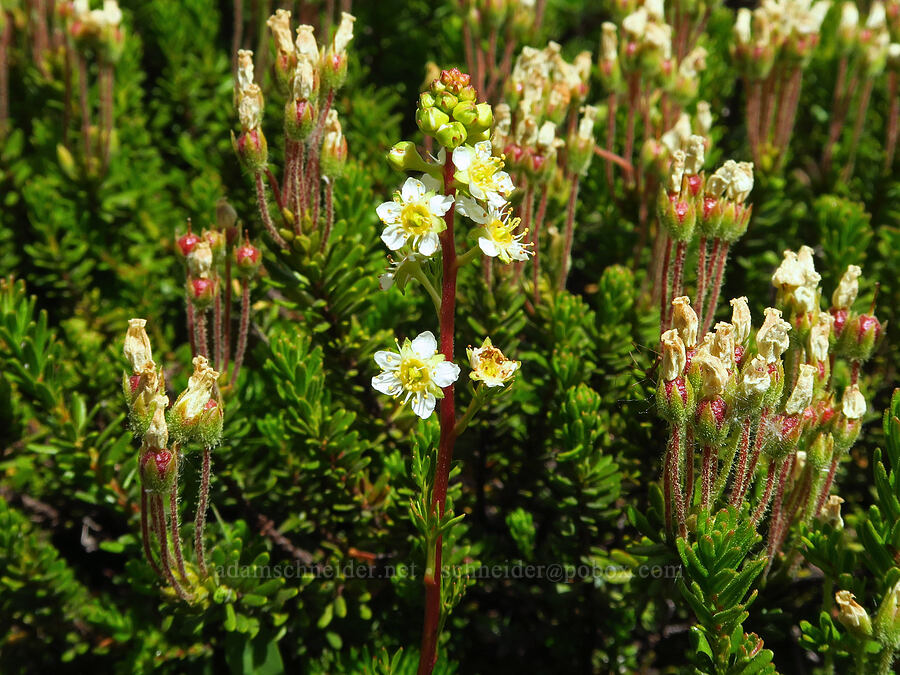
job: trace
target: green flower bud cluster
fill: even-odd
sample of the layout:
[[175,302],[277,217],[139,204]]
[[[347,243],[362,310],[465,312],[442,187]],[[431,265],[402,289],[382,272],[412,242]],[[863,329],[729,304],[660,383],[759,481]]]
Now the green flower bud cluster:
[[471,145],[490,138],[490,130],[493,123],[492,107],[487,103],[477,103],[477,92],[470,82],[470,76],[454,68],[442,71],[440,77],[433,81],[428,91],[421,94],[416,115],[416,122],[422,132],[435,138],[442,147],[452,150],[466,143]]

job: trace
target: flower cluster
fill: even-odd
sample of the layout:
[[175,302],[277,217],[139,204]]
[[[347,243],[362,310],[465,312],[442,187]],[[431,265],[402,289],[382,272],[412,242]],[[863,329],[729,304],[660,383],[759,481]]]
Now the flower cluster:
[[[394,145],[387,160],[397,169],[417,174],[407,178],[392,200],[381,204],[375,210],[384,227],[381,237],[388,249],[401,255],[380,279],[383,290],[396,285],[402,290],[412,278],[420,282],[430,294],[444,329],[453,319],[442,314],[443,299],[455,289],[456,268],[479,253],[507,264],[527,260],[530,253],[520,218],[514,218],[507,198],[515,187],[505,168],[504,156],[494,156],[489,138],[494,115],[489,104],[480,103],[467,75],[454,68],[443,71],[420,98],[416,116],[419,127],[442,146],[437,157],[428,163],[410,141]],[[372,379],[372,386],[380,392],[394,397],[403,396],[420,418],[430,417],[436,405],[458,378],[460,370],[451,360],[451,352],[438,353],[436,337],[427,330],[411,341],[397,344],[399,352],[378,351],[374,359],[383,372]],[[469,354],[473,378],[492,388],[510,382],[519,364],[508,360],[487,339],[483,346]],[[479,226],[470,233],[478,243],[462,256],[456,257],[455,217],[457,213]],[[442,295],[435,288],[439,281],[428,262],[440,251],[443,265]]]
[[[320,48],[312,25],[300,25],[292,32],[291,11],[279,9],[266,21],[275,46],[274,77],[278,95],[283,96],[284,168],[280,183],[269,166],[268,146],[262,130],[263,95],[259,85],[254,80],[253,52],[239,49],[236,57],[235,104],[241,126],[241,135],[236,138],[232,135],[233,146],[241,164],[255,182],[257,202],[263,224],[276,246],[283,250],[292,245],[301,251],[323,250],[330,236],[334,218],[333,187],[335,179],[343,175],[348,157],[348,146],[337,110],[333,108],[335,93],[346,81],[349,45],[353,38],[354,17],[345,11],[334,34]],[[265,187],[266,180],[274,194],[283,228],[277,228],[270,212]],[[315,243],[309,238],[312,233],[316,238]]]
[[[198,565],[202,573],[206,573],[203,539],[203,531],[209,482],[209,452],[221,439],[223,424],[223,410],[218,393],[218,372],[209,367],[206,357],[194,357],[194,370],[187,387],[170,408],[161,368],[157,370],[154,362],[145,319],[130,319],[123,350],[131,368],[132,375],[123,374],[123,386],[132,431],[141,441],[138,463],[141,486],[141,523],[144,551],[149,563],[159,575],[166,579],[182,599],[191,600],[183,585],[188,579],[178,532],[177,494],[179,473],[184,449],[191,444],[200,444],[204,453],[204,464],[195,530],[195,543]],[[168,531],[171,527],[174,556],[181,581],[176,578],[169,561]],[[159,564],[151,551],[150,534],[152,530],[159,543]]]
[[[851,264],[835,292],[830,310],[822,309],[812,249],[803,246],[797,254],[789,250],[771,279],[778,292],[778,307],[765,308],[764,319],[752,342],[751,314],[745,297],[732,299],[732,321],[717,323],[713,331],[700,335],[698,318],[686,295],[673,300],[672,328],[661,335],[661,373],[656,394],[658,412],[672,426],[674,440],[663,472],[669,506],[674,504],[682,534],[692,506],[694,449],[688,439],[695,439],[701,451],[699,508],[712,508],[732,475],[731,504],[741,506],[758,474],[757,468],[764,469],[762,498],[753,509],[753,519],[758,522],[772,503],[769,543],[770,559],[780,548],[793,521],[818,515],[826,504],[839,460],[855,444],[867,406],[858,384],[859,363],[868,358],[880,338],[881,326],[874,314],[853,312],[860,269]],[[839,386],[833,375],[836,357],[851,363],[850,381]],[[830,507],[830,520],[839,521],[839,500]],[[682,490],[682,464],[688,476]]]

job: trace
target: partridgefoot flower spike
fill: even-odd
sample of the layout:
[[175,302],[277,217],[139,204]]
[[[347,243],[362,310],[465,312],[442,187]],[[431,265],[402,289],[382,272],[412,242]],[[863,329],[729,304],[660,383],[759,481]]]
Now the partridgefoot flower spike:
[[[416,174],[407,178],[393,200],[381,204],[376,211],[384,226],[382,241],[400,257],[381,278],[381,288],[397,287],[402,291],[410,280],[417,280],[429,294],[439,319],[439,341],[430,330],[397,344],[398,351],[378,351],[374,359],[382,372],[371,379],[375,390],[410,404],[417,417],[428,419],[439,402],[440,440],[432,478],[426,476],[418,501],[410,507],[423,535],[426,554],[425,589],[426,597],[419,674],[431,673],[436,663],[439,634],[450,608],[461,598],[458,586],[441,587],[442,537],[456,520],[445,510],[454,442],[493,393],[512,382],[520,364],[507,358],[486,338],[481,347],[469,350],[472,383],[477,383],[464,414],[457,419],[454,387],[461,370],[454,360],[455,312],[458,272],[482,253],[507,264],[528,259],[531,251],[523,240],[528,230],[517,232],[518,219],[511,219],[507,198],[514,188],[510,175],[504,169],[504,156],[495,154],[489,139],[494,118],[490,104],[480,102],[467,74],[445,69],[420,98],[416,118],[419,128],[441,146],[436,158],[426,161],[411,142],[397,143],[388,155],[389,163],[398,170]],[[457,212],[474,222],[475,227],[457,233]],[[426,264],[440,252],[440,266]],[[467,247],[462,255],[456,253],[458,243]]]
[[[138,462],[141,484],[141,528],[143,549],[149,563],[156,573],[167,581],[182,600],[191,601],[190,587],[198,576],[208,577],[205,559],[204,529],[210,479],[211,449],[220,442],[223,424],[223,409],[218,396],[218,373],[209,366],[206,357],[194,357],[194,371],[189,380],[187,388],[169,409],[162,372],[153,363],[145,319],[130,319],[123,352],[131,365],[132,374],[123,373],[123,388],[129,411],[129,423],[134,436],[142,440]],[[203,447],[203,454],[200,491],[194,530],[196,563],[200,575],[193,573],[182,552],[178,508],[178,479],[185,449],[193,445]],[[158,543],[158,564],[153,551],[151,533]]]

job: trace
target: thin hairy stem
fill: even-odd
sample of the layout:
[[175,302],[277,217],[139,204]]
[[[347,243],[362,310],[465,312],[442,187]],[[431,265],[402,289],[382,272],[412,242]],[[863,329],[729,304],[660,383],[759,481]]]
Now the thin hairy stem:
[[208,575],[205,556],[205,548],[204,533],[210,481],[211,457],[211,449],[205,446],[203,453],[200,488],[195,523],[194,544],[199,570],[204,577]]
[[250,300],[249,281],[242,278],[241,283],[242,288],[241,311],[238,340],[235,356],[235,365],[231,380],[232,385],[236,382],[241,368],[246,348],[249,328]]

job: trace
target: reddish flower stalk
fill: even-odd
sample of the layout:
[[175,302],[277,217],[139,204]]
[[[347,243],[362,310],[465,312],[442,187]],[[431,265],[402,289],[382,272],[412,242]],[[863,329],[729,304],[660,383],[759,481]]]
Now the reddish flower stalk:
[[163,571],[165,576],[176,592],[182,599],[189,602],[190,597],[176,579],[171,569],[169,561],[168,540],[165,514],[161,495],[153,495],[151,498],[153,508],[155,528],[158,538],[160,546],[160,555]]
[[[526,182],[523,183],[524,193],[523,202],[520,208],[522,213],[521,220],[516,233],[528,232],[525,239],[526,243],[529,239],[534,207],[534,192],[532,187]],[[518,285],[525,263],[524,261],[516,261],[514,264],[514,285]]]
[[[440,319],[440,350],[447,361],[453,361],[454,345],[457,266],[454,229],[454,209],[452,205],[444,216],[446,228],[440,235],[443,271]],[[426,571],[424,582],[426,598],[421,651],[418,671],[418,675],[430,675],[436,663],[438,635],[441,617],[441,583],[442,537],[437,537],[434,542],[434,551],[428,558],[434,560],[434,568]],[[431,508],[442,518],[444,514],[454,444],[456,420],[453,383],[443,389],[443,397],[440,402],[440,437]],[[444,191],[446,195],[454,194],[453,179],[455,171],[451,152],[447,152],[444,168]]]
[[842,181],[847,182],[852,175],[854,169],[857,152],[867,113],[875,81],[874,78],[867,78],[864,83],[853,131],[853,134],[850,146],[850,155],[844,167],[842,174]]
[[661,267],[657,285],[660,301],[660,327],[661,333],[668,329],[669,291],[669,285],[670,263],[672,244],[667,233],[660,232],[658,236],[660,237],[663,243],[663,262]]
[[271,190],[272,190],[273,196],[280,209],[284,207],[283,197],[282,196],[277,179],[273,174],[270,169],[266,168],[265,171],[267,181]]
[[215,370],[220,370],[223,362],[222,353],[223,342],[221,333],[222,331],[222,305],[221,294],[217,293],[214,301],[213,318],[213,361]]
[[714,318],[722,286],[724,270],[729,248],[729,244],[723,240],[717,238],[716,243],[716,260],[715,277],[712,286],[712,293],[701,333],[703,335],[708,332]]
[[329,178],[326,184],[326,196],[325,200],[326,208],[326,224],[325,229],[320,246],[320,251],[324,252],[330,236],[333,225],[334,217],[333,192],[334,188],[334,184],[333,180]]
[[608,171],[610,182],[610,189],[612,193],[612,185],[611,180],[612,176],[611,171],[611,164],[616,164],[623,168],[629,176],[633,173],[634,169],[631,163],[624,158],[612,152],[596,146],[594,149],[595,154],[608,162]]
[[[686,524],[685,503],[681,484],[680,467],[684,450],[682,440],[682,430],[677,426],[672,427],[671,447],[670,451],[672,456],[671,480],[674,490],[674,498],[679,532],[679,536],[683,538],[687,536]],[[670,505],[667,499],[667,507]]]
[[785,516],[783,508],[783,501],[787,478],[791,474],[795,459],[794,454],[783,462],[778,481],[778,485],[775,494],[770,521],[768,549],[768,553],[769,561],[766,570],[766,574],[771,567],[775,546],[780,536],[780,531],[783,525]]
[[889,89],[888,98],[891,102],[886,134],[886,151],[884,169],[885,173],[889,172],[893,164],[898,138],[898,132],[900,132],[900,92],[898,92],[898,73],[892,71],[889,75]]
[[815,507],[810,517],[815,517],[819,514],[827,499],[829,494],[835,477],[836,471],[840,458],[839,454],[836,451],[831,462],[827,476],[817,500]]
[[207,565],[206,567],[204,533],[210,480],[211,462],[211,453],[210,448],[205,447],[203,453],[203,458],[201,476],[201,482],[199,494],[197,511],[195,519],[195,551],[200,571],[203,576],[208,576]]
[[195,338],[198,354],[205,357],[209,356],[207,337],[207,332],[206,309],[195,314]]
[[662,481],[664,500],[664,519],[667,537],[673,532],[672,509],[673,492],[672,483],[673,445],[671,437],[670,438],[666,450],[663,466],[663,472]]
[[232,385],[236,382],[240,371],[245,352],[249,327],[250,298],[249,287],[249,282],[246,278],[241,280],[242,289],[241,312],[238,340],[235,356],[235,365],[231,379]]
[[682,284],[684,264],[686,255],[687,242],[680,240],[677,244],[673,275],[673,283],[671,297],[667,304],[667,312],[666,325],[670,324],[673,311],[671,300],[682,295]]
[[231,316],[232,294],[232,255],[233,243],[229,237],[226,245],[225,266],[225,313],[224,317],[223,354],[224,358],[222,372],[227,372],[230,359],[231,333]]
[[571,186],[567,210],[565,233],[565,245],[558,284],[558,289],[561,291],[565,289],[568,272],[569,261],[573,244],[575,212],[579,187],[579,176],[574,173],[570,175]]
[[140,512],[143,550],[148,561],[151,567],[159,577],[163,578],[163,573],[153,556],[150,545],[150,540],[148,520],[148,516],[152,518],[152,514],[149,511],[147,495],[146,491],[141,486],[140,490],[141,494],[141,508]]
[[742,486],[744,482],[744,475],[747,465],[750,434],[751,419],[749,416],[743,419],[739,451],[739,460],[732,487],[732,495],[729,503],[737,509],[740,505],[740,501],[742,494]]
[[236,76],[237,68],[237,52],[240,48],[242,43],[243,23],[243,0],[234,0],[233,25],[232,47],[231,52],[233,56],[233,71]]
[[193,305],[190,301],[189,297],[186,297],[187,309],[186,308],[187,326],[192,358],[197,355],[195,335],[195,327],[194,310]]
[[757,508],[754,512],[752,518],[755,526],[759,521],[766,511],[770,503],[775,482],[776,474],[786,463],[784,460],[779,460],[773,459],[770,463],[768,468],[764,493],[762,498]]
[[706,270],[708,247],[706,236],[701,236],[699,240],[697,274],[697,288],[695,298],[695,310],[698,316],[702,318],[706,292]]
[[848,65],[848,57],[844,55],[839,59],[838,72],[834,91],[829,130],[829,137],[824,149],[822,159],[823,173],[827,174],[830,168],[835,144],[839,138],[843,125],[844,119],[842,112],[844,105],[845,88]]
[[[608,107],[608,119],[606,143],[606,150],[610,155],[614,153],[614,146],[616,126],[617,94],[613,92],[609,94]],[[611,196],[614,192],[614,183],[612,163],[607,163],[606,170],[606,176],[608,188]]]
[[769,412],[767,408],[764,408],[761,413],[759,422],[754,440],[754,445],[747,469],[743,476],[739,494],[736,504],[740,505],[749,487],[755,473],[764,438],[763,428]]
[[702,452],[701,483],[701,507],[704,509],[709,509],[710,505],[713,480],[713,449],[710,445],[705,445]]
[[177,503],[177,471],[175,471],[173,486],[170,492],[169,503],[169,514],[174,553],[177,567],[182,578],[187,580],[187,574],[185,568],[180,539],[180,533]]
[[689,426],[687,430],[687,441],[684,453],[685,473],[684,507],[685,513],[689,510],[693,502],[694,492],[694,438],[692,428]]
[[273,224],[270,214],[261,172],[255,173],[255,180],[258,206],[264,226],[272,238],[276,245],[283,249],[287,248],[287,244],[276,229]]
[[638,100],[640,81],[640,73],[636,72],[630,76],[628,85],[629,89],[629,102],[627,118],[626,136],[624,150],[624,157],[631,165],[633,158],[633,154],[635,130],[635,116],[638,106]]
[[[548,187],[545,182],[542,187],[542,191],[537,214],[534,222],[534,226],[532,235],[533,247],[532,270],[533,294],[533,302],[535,309],[539,303],[539,262],[540,240],[540,232],[546,213],[548,198]],[[491,260],[486,255],[485,260]]]
[[79,75],[79,94],[81,113],[81,131],[85,160],[91,156],[90,137],[91,115],[88,100],[87,63],[83,56],[79,54],[76,57],[78,65]]

